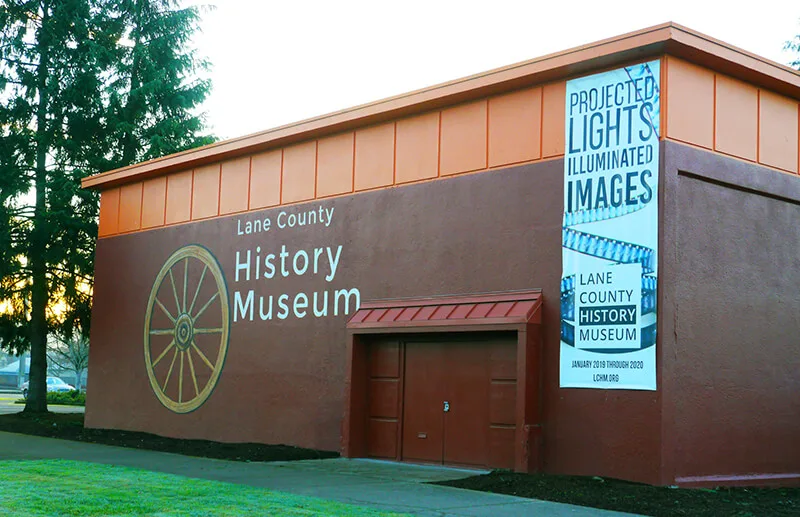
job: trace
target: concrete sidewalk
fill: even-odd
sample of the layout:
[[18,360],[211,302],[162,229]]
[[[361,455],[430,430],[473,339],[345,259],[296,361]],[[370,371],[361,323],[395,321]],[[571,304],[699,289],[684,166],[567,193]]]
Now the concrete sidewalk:
[[474,516],[510,517],[515,516],[581,517],[598,516],[608,517],[631,515],[576,506],[425,484],[425,482],[461,478],[478,473],[477,471],[413,465],[360,459],[343,459],[264,463],[245,463],[184,456],[166,453],[108,446],[0,432],[0,459],[65,459],[126,466],[190,477],[242,484],[421,516],[439,517]]

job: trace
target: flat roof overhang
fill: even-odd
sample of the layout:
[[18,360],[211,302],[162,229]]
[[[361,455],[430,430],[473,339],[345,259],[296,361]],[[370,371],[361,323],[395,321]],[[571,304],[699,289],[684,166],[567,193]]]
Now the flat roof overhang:
[[660,55],[667,54],[695,63],[792,98],[800,99],[800,74],[792,69],[674,23],[663,24],[423,89],[268,130],[228,140],[84,178],[82,188],[105,189],[134,181],[274,148],[432,110],[526,87],[577,76]]

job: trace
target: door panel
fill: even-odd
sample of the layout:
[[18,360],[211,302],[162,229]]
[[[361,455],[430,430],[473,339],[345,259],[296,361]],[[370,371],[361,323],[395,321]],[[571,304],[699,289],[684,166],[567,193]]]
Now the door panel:
[[456,342],[446,344],[445,362],[446,380],[445,394],[451,408],[444,416],[444,462],[453,464],[484,465],[488,464],[489,394],[488,347],[483,342]]
[[[508,468],[513,465],[516,407],[516,342],[512,339],[466,339],[451,336],[447,341],[406,341],[402,371],[402,403],[401,450],[398,454],[405,460],[475,466]],[[372,388],[388,407],[395,407],[388,385],[374,383]],[[376,404],[371,413],[389,416],[383,405]],[[445,400],[450,408],[444,412]]]
[[368,453],[370,457],[394,460],[398,459],[397,440],[397,422],[385,419],[374,418],[370,420],[368,441],[369,439],[369,446]]
[[501,426],[492,426],[489,430],[489,460],[487,466],[493,468],[514,469],[514,449],[515,427],[511,426],[499,427]]
[[443,456],[443,408],[445,380],[444,376],[446,344],[438,343],[415,342],[406,344],[402,454],[403,458],[441,463]]
[[514,441],[516,433],[516,409],[517,379],[516,343],[510,340],[501,340],[490,343],[489,348],[490,363],[489,398],[489,446],[487,466],[494,468],[514,468]]
[[369,383],[369,413],[371,418],[397,419],[399,416],[399,379],[385,378],[372,378]]
[[393,459],[399,459],[398,442],[398,434],[400,426],[400,401],[401,379],[400,374],[402,366],[400,354],[401,346],[399,342],[390,340],[372,343],[369,350],[368,411],[369,416],[368,433],[368,447],[367,452],[370,457]]

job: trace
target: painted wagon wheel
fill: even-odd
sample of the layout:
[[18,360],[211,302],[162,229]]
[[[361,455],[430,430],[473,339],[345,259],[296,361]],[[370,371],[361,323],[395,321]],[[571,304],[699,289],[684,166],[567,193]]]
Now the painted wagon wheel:
[[[212,393],[223,368],[229,342],[229,303],[225,280],[217,260],[206,248],[196,245],[189,245],[175,251],[166,261],[155,280],[149,297],[144,328],[144,353],[147,372],[153,391],[163,405],[176,413],[188,413],[202,405]],[[189,271],[203,270],[196,285],[191,285]],[[197,344],[201,335],[215,338],[206,344],[206,352]],[[213,287],[213,295],[207,296],[209,287]],[[206,282],[205,295],[199,296]]]

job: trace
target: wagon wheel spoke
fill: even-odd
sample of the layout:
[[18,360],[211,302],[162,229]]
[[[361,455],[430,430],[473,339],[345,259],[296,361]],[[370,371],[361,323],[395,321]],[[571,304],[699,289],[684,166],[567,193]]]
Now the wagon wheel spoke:
[[223,328],[194,328],[194,334],[208,334],[219,333],[223,332]]
[[186,312],[187,291],[188,277],[188,257],[184,259],[184,275],[183,294],[183,298],[182,312]]
[[168,371],[167,376],[162,387],[162,392],[166,392],[166,388],[172,372],[178,353],[178,349],[176,348],[171,362],[170,367]]
[[175,331],[174,327],[169,329],[151,329],[149,333],[151,334],[149,335],[174,335]]
[[178,403],[182,402],[183,377],[184,375],[184,354],[181,350],[180,357],[180,363],[178,387]]
[[164,306],[156,296],[155,301],[155,303],[159,306],[164,313],[170,320],[173,324],[177,320],[171,314]]
[[191,349],[187,349],[187,357],[192,378],[194,386],[196,396],[199,396],[199,392],[197,380],[195,371],[191,354]]
[[193,318],[194,321],[198,320],[200,317],[204,312],[219,295],[219,292],[215,292],[213,296],[206,303]]
[[189,309],[186,313],[190,314],[192,313],[199,293],[206,273],[209,265],[205,264],[193,298]]
[[199,348],[194,340],[193,339],[191,345],[194,350],[195,350],[206,365],[213,371],[214,367],[205,355]]
[[152,366],[154,368],[168,352],[176,343],[174,339],[173,339],[160,355],[153,361]]
[[180,313],[181,309],[181,306],[178,297],[177,290],[175,284],[174,277],[172,272],[172,268],[170,268],[168,272],[169,274],[172,290],[176,304],[177,311]]

